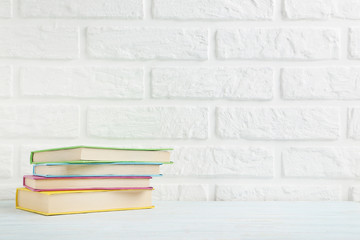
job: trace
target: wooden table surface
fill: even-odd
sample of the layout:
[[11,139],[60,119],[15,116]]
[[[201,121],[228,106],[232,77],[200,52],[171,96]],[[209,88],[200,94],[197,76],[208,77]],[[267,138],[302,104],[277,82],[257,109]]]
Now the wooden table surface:
[[0,240],[15,240],[47,239],[58,240],[72,239],[76,240],[85,239],[89,240],[124,239],[165,239],[169,240],[182,239],[194,239],[198,240],[207,239],[232,239],[241,240],[254,239],[265,240],[269,239],[278,240],[351,240],[360,240],[360,203],[352,202],[155,202],[155,209],[84,214],[53,216],[44,216],[20,210],[14,209],[14,201],[0,201]]

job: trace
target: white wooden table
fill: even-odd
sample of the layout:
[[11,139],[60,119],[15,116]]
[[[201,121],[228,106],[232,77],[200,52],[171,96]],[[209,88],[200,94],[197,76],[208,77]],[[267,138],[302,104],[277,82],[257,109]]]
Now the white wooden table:
[[0,240],[7,240],[19,239],[23,240],[42,239],[62,240],[71,239],[77,240],[84,239],[90,240],[125,239],[165,239],[169,240],[182,239],[194,239],[198,240],[207,239],[231,239],[242,240],[253,239],[266,240],[270,239],[279,240],[360,240],[360,203],[352,202],[155,202],[156,208],[144,210],[68,215],[48,217],[15,209],[13,201],[1,201],[0,206]]

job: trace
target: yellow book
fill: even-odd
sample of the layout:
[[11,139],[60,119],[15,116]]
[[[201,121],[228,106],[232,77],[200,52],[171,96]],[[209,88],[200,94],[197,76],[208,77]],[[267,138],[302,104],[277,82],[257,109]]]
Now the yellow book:
[[152,189],[138,190],[131,189],[125,190],[90,190],[68,191],[57,191],[37,192],[31,191],[25,188],[18,188],[16,192],[16,208],[23,210],[45,215],[55,215],[80,213],[99,212],[110,211],[129,210],[153,208],[151,199]]

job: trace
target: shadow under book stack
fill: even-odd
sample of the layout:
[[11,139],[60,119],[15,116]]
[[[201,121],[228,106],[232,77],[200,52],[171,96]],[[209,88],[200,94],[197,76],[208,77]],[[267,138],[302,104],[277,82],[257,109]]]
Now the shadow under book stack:
[[26,175],[23,179],[24,188],[18,188],[16,194],[16,208],[45,215],[52,215],[109,211],[143,209],[152,208],[152,188],[149,180],[154,176],[160,176],[160,165],[170,163],[170,149],[128,149],[80,146],[70,147],[41,150],[31,152],[30,162],[33,166],[33,175]]

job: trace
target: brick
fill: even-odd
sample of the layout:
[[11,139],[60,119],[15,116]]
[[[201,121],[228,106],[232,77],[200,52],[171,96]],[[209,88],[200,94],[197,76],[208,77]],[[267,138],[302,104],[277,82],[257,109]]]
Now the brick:
[[160,184],[158,185],[154,185],[153,200],[160,201],[209,201],[209,185],[201,184],[197,185],[193,184],[184,184],[180,185],[176,184]]
[[192,29],[148,28],[135,28],[113,27],[89,27],[87,31],[87,50],[89,55],[94,58],[105,58],[131,60],[164,60],[168,59],[179,60],[206,60],[208,56],[208,34],[207,30],[201,29]]
[[74,97],[97,98],[116,98],[139,99],[143,97],[144,88],[143,83],[143,73],[142,69],[133,68],[133,69],[118,68],[84,67],[71,68],[59,67],[48,67],[44,68],[34,67],[21,68],[20,81],[21,94],[27,96],[53,96]]
[[12,17],[12,1],[10,0],[0,0],[0,18],[8,18]]
[[29,27],[0,27],[0,36],[2,36],[0,42],[0,57],[15,58],[53,59],[71,59],[78,58],[79,54],[79,44],[78,29],[74,27],[51,27],[47,26]]
[[42,137],[65,138],[76,138],[79,134],[79,107],[68,105],[8,105],[6,106],[0,106],[0,137],[29,137],[33,138]]
[[333,13],[335,1],[331,0],[284,0],[284,14],[287,19],[295,20],[306,19],[317,19],[317,20],[330,18]]
[[356,140],[360,140],[360,108],[349,108],[348,111],[348,138],[350,138]]
[[12,96],[12,68],[9,66],[0,66],[0,97],[8,97]]
[[341,186],[326,185],[322,186],[310,185],[297,185],[275,186],[268,186],[246,185],[216,185],[216,200],[219,201],[323,201],[327,200],[334,201],[341,201]]
[[143,17],[143,7],[142,0],[72,0],[20,0],[20,13],[22,17],[71,17],[76,17],[115,18],[138,19]]
[[335,9],[335,16],[340,18],[347,19],[356,19],[354,20],[360,19],[360,13],[359,15],[360,9],[360,3],[359,1],[349,0],[336,0]]
[[360,148],[350,147],[337,148],[331,147],[294,147],[283,150],[282,154],[282,159],[284,172],[284,176],[289,177],[312,177],[335,178],[353,178],[360,177]]
[[189,176],[230,176],[253,177],[272,177],[274,173],[273,165],[274,163],[274,158],[272,150],[266,148],[254,147],[242,147],[235,146],[231,147],[175,147],[171,154],[171,158],[174,163],[170,165],[162,165],[162,171],[164,175]]
[[360,186],[353,186],[352,188],[351,186],[350,196],[350,200],[355,201],[356,201],[360,202]]
[[222,98],[226,99],[245,100],[270,100],[272,97],[273,73],[272,69],[266,68],[156,68],[152,70],[151,78],[152,90],[152,97],[157,98],[186,98],[215,99]]
[[170,139],[168,138],[179,139],[206,139],[208,135],[208,109],[200,107],[127,107],[105,106],[91,106],[88,110],[87,129],[90,136],[109,138],[121,138],[125,139],[134,138],[138,138],[142,139],[147,138],[152,139],[157,138]]
[[337,109],[333,108],[246,108],[225,108],[217,108],[216,122],[217,135],[223,138],[240,138],[254,140],[326,140],[337,139],[339,136],[339,113]]
[[183,20],[198,19],[230,20],[234,19],[243,20],[267,20],[272,19],[274,4],[272,0],[245,0],[243,1],[231,0],[159,0],[153,0],[153,17],[161,19],[179,19]]
[[355,59],[360,59],[360,28],[351,28],[349,31],[349,57]]
[[0,145],[0,178],[11,178],[13,175],[14,174],[13,169],[13,163],[14,149],[12,145]]
[[360,19],[359,10],[360,12],[360,2],[352,0],[284,0],[284,15],[287,19],[296,20],[310,19],[321,20],[325,20],[331,18],[352,19],[356,20]]
[[337,100],[360,99],[360,90],[358,87],[360,84],[360,68],[338,67],[327,67],[325,68],[287,68],[282,70],[281,78],[282,82],[282,95],[284,99],[296,100],[317,99],[332,99]]
[[241,28],[239,29],[221,29],[216,32],[216,51],[218,59],[246,59],[253,60],[257,59],[262,60],[310,60],[337,59],[339,50],[339,31],[334,29],[318,28]]

